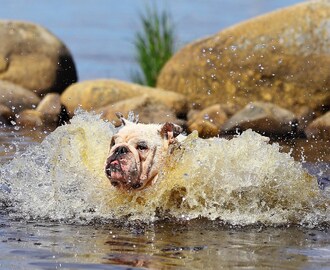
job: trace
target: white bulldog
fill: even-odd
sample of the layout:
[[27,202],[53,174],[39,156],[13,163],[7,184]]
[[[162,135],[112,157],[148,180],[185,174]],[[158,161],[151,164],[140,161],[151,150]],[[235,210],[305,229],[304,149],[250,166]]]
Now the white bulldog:
[[163,164],[170,145],[178,142],[178,138],[183,139],[183,135],[179,135],[182,131],[181,127],[172,123],[166,123],[162,125],[154,124],[142,124],[128,121],[120,114],[116,114],[122,122],[122,126],[117,134],[112,137],[109,155],[106,161],[105,172],[112,185],[124,191],[140,190],[155,183],[157,179],[159,171]]

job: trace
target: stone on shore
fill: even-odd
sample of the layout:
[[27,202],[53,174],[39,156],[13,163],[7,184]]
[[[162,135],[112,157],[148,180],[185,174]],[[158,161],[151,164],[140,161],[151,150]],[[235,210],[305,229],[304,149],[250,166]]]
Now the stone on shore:
[[174,113],[177,115],[186,115],[188,108],[188,104],[187,100],[183,95],[176,93],[159,89],[143,86],[136,84],[115,80],[94,80],[90,81],[86,81],[74,84],[67,88],[61,96],[61,102],[67,109],[69,114],[72,116],[76,108],[81,108],[88,111],[95,111],[101,108],[124,100],[142,96],[148,97],[156,103],[162,104],[168,108],[172,108]]
[[203,108],[216,103],[234,102],[242,108],[252,101],[259,101],[270,102],[296,113],[303,106],[308,106],[310,111],[320,111],[330,103],[330,33],[329,29],[330,21],[330,1],[324,0],[306,1],[300,4],[254,18],[226,29],[212,36],[197,41],[186,46],[174,55],[167,63],[161,72],[157,82],[157,87],[184,94],[190,100]]
[[77,75],[74,62],[71,54],[64,44],[56,37],[46,29],[36,24],[26,22],[14,21],[0,20],[0,79],[10,81],[32,91],[40,96],[50,92],[56,92],[60,93],[69,85],[77,81]]
[[228,116],[221,104],[216,104],[206,108],[203,110],[192,115],[192,116],[188,121],[187,125],[188,127],[188,131],[191,132],[197,130],[200,137],[205,138],[213,137],[219,135],[222,126],[228,118]]
[[0,125],[7,124],[12,120],[14,119],[14,114],[11,109],[6,106],[2,104],[0,104]]
[[60,95],[56,93],[49,93],[43,98],[35,110],[41,113],[43,121],[46,124],[54,124],[59,122],[59,116],[61,112],[61,110]]
[[287,110],[275,105],[271,103],[257,102],[253,102],[235,114],[222,126],[222,130],[227,133],[235,133],[238,131],[243,131],[249,129],[251,129],[262,134],[273,136],[291,136],[296,134],[297,130],[297,120],[295,115],[291,112]]
[[23,127],[32,127],[30,128],[36,127],[40,127],[44,125],[44,123],[42,117],[42,113],[38,111],[30,109],[26,110],[25,110],[19,113],[18,117],[16,119],[16,124]]
[[123,100],[98,109],[97,108],[96,113],[102,113],[102,118],[110,121],[116,126],[121,126],[121,122],[116,116],[117,111],[121,113],[127,118],[128,113],[133,112],[136,116],[138,114],[139,122],[144,123],[162,123],[167,122],[182,123],[176,118],[175,114],[172,109],[156,101],[146,95],[135,97]]
[[317,138],[315,139],[321,138],[326,139],[330,139],[330,111],[323,115],[324,116],[319,117],[309,124],[305,130],[305,133],[308,138]]
[[39,103],[40,99],[37,95],[30,91],[18,85],[5,81],[0,80],[0,104],[1,104],[7,107],[12,110],[13,113],[18,113],[26,109],[32,109],[36,107]]

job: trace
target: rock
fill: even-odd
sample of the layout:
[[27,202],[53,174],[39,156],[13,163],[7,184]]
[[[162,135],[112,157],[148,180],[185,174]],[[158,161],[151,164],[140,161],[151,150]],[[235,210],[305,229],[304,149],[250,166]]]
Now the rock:
[[168,108],[168,107],[161,103],[155,103],[151,102],[144,107],[138,112],[140,121],[142,123],[162,123],[171,122],[178,125],[185,127],[185,121],[181,119],[178,119],[172,109]]
[[116,80],[93,80],[74,84],[66,89],[61,96],[61,103],[67,108],[70,115],[72,116],[75,109],[79,107],[88,111],[95,110],[120,101],[140,96],[144,96],[152,98],[155,102],[160,103],[169,108],[172,108],[176,115],[184,115],[187,113],[188,107],[187,99],[183,95],[176,93],[139,85]]
[[316,119],[311,123],[309,124],[305,130],[305,133],[308,138],[319,138],[330,139],[330,111],[328,112],[322,116]]
[[188,121],[187,126],[188,124],[188,131],[191,132],[197,130],[200,137],[205,138],[213,137],[218,135],[220,131],[222,126],[226,121],[228,117],[222,106],[220,104],[216,104],[203,110],[199,112],[194,114]]
[[168,107],[163,104],[156,101],[152,98],[146,95],[142,95],[144,96],[135,97],[128,99],[123,100],[107,106],[100,108],[95,111],[98,113],[102,113],[102,118],[111,121],[116,126],[120,126],[121,124],[120,120],[115,116],[116,112],[120,112],[126,117],[131,110],[136,115],[138,115],[139,121],[142,123],[158,123],[171,122],[179,124],[183,124],[183,122],[177,119],[172,109]]
[[270,102],[296,113],[300,107],[306,105],[313,111],[319,110],[323,105],[330,106],[330,75],[329,71],[330,61],[330,1],[322,0],[315,1],[307,1],[297,5],[270,13],[233,26],[214,35],[187,45],[173,56],[167,63],[159,75],[157,82],[157,87],[184,94],[190,101],[205,107],[217,103],[233,102],[237,105],[243,107],[252,101],[259,101]]
[[69,85],[77,81],[77,75],[74,62],[70,52],[60,40],[44,28],[35,24],[25,22],[0,20],[0,79],[10,81],[34,92],[39,95],[43,95],[49,92],[56,92],[60,93]]
[[31,109],[36,107],[40,101],[40,99],[37,95],[30,91],[12,83],[0,80],[0,104],[4,105],[9,108],[15,113],[18,113],[23,110],[27,109]]
[[0,104],[0,125],[6,124],[10,122],[10,121],[14,119],[14,114],[11,109],[10,110],[7,106]]
[[255,102],[248,105],[244,108],[231,117],[222,127],[223,131],[229,133],[236,133],[238,130],[243,131],[249,129],[251,129],[262,134],[274,136],[295,135],[297,128],[297,120],[294,114],[287,110],[270,103],[259,102]]
[[42,114],[42,118],[45,123],[53,124],[59,122],[59,116],[61,112],[61,110],[60,95],[56,93],[49,93],[43,98],[37,107],[36,110]]
[[44,123],[42,117],[42,113],[38,111],[30,109],[29,109],[21,112],[16,119],[16,124],[21,126],[24,127],[40,127],[44,125]]
[[307,126],[316,118],[322,115],[319,113],[321,112],[317,113],[313,112],[308,106],[303,106],[296,112],[296,116],[298,121],[298,131],[300,134],[304,134],[304,131]]

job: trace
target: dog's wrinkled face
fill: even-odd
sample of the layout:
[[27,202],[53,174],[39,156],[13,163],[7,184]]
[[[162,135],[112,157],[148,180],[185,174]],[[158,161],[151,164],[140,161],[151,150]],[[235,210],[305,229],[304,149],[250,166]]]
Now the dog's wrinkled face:
[[117,134],[112,137],[109,156],[106,161],[105,170],[106,174],[112,185],[120,189],[128,191],[133,190],[140,190],[156,181],[159,169],[167,152],[169,144],[176,142],[175,138],[181,131],[179,127],[171,123],[167,123],[163,125],[145,124],[137,124],[121,119],[124,125]]

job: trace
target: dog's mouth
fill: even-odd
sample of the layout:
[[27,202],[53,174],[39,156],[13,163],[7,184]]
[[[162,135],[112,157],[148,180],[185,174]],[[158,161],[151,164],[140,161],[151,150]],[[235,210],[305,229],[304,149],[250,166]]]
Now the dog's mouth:
[[114,180],[110,182],[115,186],[118,185],[118,181],[116,180],[119,180],[124,177],[124,172],[121,166],[121,164],[119,160],[116,159],[109,162],[108,163],[106,167],[106,174],[111,181],[112,179]]
[[129,155],[122,155],[118,156],[114,155],[115,156],[110,156],[107,162],[105,169],[106,174],[110,181],[113,186],[124,190],[137,189],[143,185],[139,182],[138,177],[139,173],[136,164],[133,160]]

